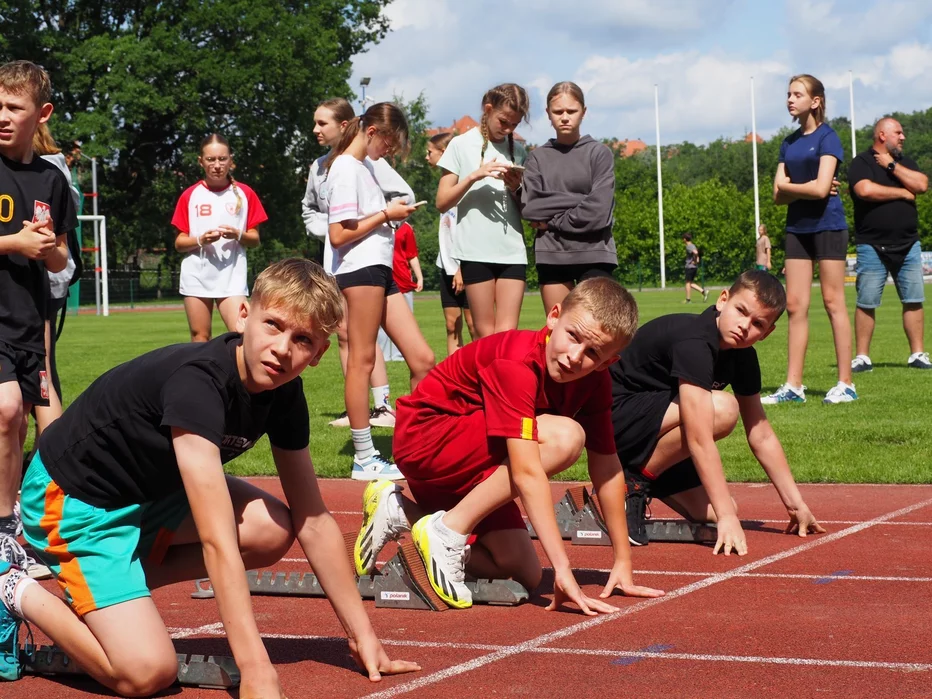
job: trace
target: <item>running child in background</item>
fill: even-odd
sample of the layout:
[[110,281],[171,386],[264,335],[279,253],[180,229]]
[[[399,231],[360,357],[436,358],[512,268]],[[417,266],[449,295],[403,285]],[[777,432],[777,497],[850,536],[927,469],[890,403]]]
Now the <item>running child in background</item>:
[[485,337],[494,333],[517,328],[526,284],[527,253],[517,198],[522,178],[521,168],[527,155],[524,146],[514,140],[514,131],[520,122],[528,119],[529,103],[525,90],[518,85],[507,83],[491,88],[482,98],[482,114],[480,126],[452,139],[438,162],[443,171],[436,198],[436,206],[443,213],[456,206],[458,212],[452,257],[459,261],[477,337]]
[[[178,582],[210,576],[227,638],[242,676],[241,697],[279,697],[284,696],[252,611],[245,569],[273,565],[297,539],[348,635],[351,653],[370,678],[418,669],[413,663],[389,660],[371,626],[344,554],[342,534],[322,501],[308,449],[308,411],[300,374],[320,361],[344,309],[335,282],[314,262],[289,258],[271,266],[256,278],[251,305],[241,302],[235,331],[207,343],[175,345],[152,351],[113,369],[95,381],[44,433],[22,486],[24,536],[56,574],[67,604],[6,563],[0,563],[0,649],[7,680],[20,677],[18,630],[23,619],[39,628],[81,668],[106,687],[122,695],[149,696],[173,684],[178,671],[175,650],[149,590]],[[222,465],[250,448],[267,432],[287,505],[245,481],[224,474]]]
[[240,307],[248,295],[247,279],[246,248],[257,247],[260,242],[258,228],[268,217],[257,195],[250,187],[234,180],[232,172],[235,167],[229,143],[223,136],[215,133],[202,140],[198,162],[204,170],[205,178],[187,189],[179,199],[171,223],[179,231],[175,239],[175,250],[186,255],[181,264],[180,284],[192,342],[207,342],[212,336],[212,315],[215,302],[228,331],[235,327]]
[[[67,181],[57,167],[35,154],[33,145],[36,132],[52,115],[50,76],[41,68],[27,61],[16,61],[0,66],[0,561],[26,569],[32,562],[15,538],[19,523],[14,511],[23,465],[23,449],[26,436],[26,417],[34,406],[49,406],[45,335],[49,291],[48,272],[61,272],[68,261],[67,233],[76,227],[77,220]],[[6,672],[0,659],[0,677]]]
[[[413,314],[414,310],[414,292],[422,292],[424,285],[423,274],[420,266],[417,243],[414,230],[409,223],[405,222],[399,226],[395,232],[393,259],[393,278],[399,290]],[[405,361],[401,352],[388,337],[380,326],[377,341],[381,352],[385,361]]]
[[[329,222],[329,187],[326,163],[330,156],[329,152],[316,160],[310,167],[306,192],[302,204],[302,215],[307,233],[320,240],[324,248],[322,263],[326,272],[333,274],[333,250],[328,238]],[[332,150],[339,142],[346,127],[355,116],[352,106],[344,98],[332,98],[319,103],[314,115],[315,124],[314,133],[319,144]],[[370,379],[373,407],[370,411],[370,427],[393,427],[395,423],[394,414],[390,399],[390,388],[384,357],[376,352],[375,363]],[[413,191],[384,158],[373,161],[367,160],[387,201],[397,198],[410,205],[415,202]],[[342,372],[346,376],[348,349],[346,333],[346,315],[336,331]],[[349,419],[345,409],[337,418],[329,423],[331,427],[349,427]]]
[[[761,375],[757,352],[752,346],[770,335],[787,302],[781,282],[765,271],[745,271],[728,290],[722,291],[715,305],[698,314],[672,314],[652,320],[640,328],[618,364],[611,367],[615,442],[627,482],[627,526],[632,545],[648,544],[644,513],[649,499],[658,498],[692,522],[718,522],[718,539],[712,553],[747,553],[746,539],[737,516],[737,505],[730,496],[715,441],[725,438],[735,427],[740,414],[751,450],[778,492],[790,518],[787,532],[802,535],[824,532],[804,502],[794,480],[781,445],[766,416],[760,401]],[[731,384],[734,395],[723,390]]]
[[[454,206],[441,214],[439,226],[439,248],[436,266],[441,269],[440,295],[445,321],[447,344],[447,357],[463,346],[463,325],[464,317],[471,339],[476,336],[472,318],[465,292],[460,263],[453,255],[453,242],[456,226],[457,208]],[[427,163],[436,168],[454,133],[441,133],[430,137],[427,146]]]
[[774,203],[787,206],[785,250],[785,263],[788,321],[788,361],[786,381],[776,392],[764,398],[763,403],[805,402],[804,365],[809,333],[809,313],[814,261],[818,264],[821,292],[832,329],[838,372],[838,383],[826,393],[822,403],[833,404],[855,401],[858,397],[851,376],[852,337],[844,290],[848,241],[848,230],[842,201],[838,195],[836,175],[843,158],[842,145],[836,133],[825,121],[826,102],[823,84],[813,76],[804,74],[790,79],[787,95],[787,106],[792,119],[799,122],[800,128],[782,141],[773,190]]
[[708,298],[709,291],[694,282],[698,271],[700,259],[700,254],[698,248],[692,241],[692,233],[684,233],[682,237],[685,244],[686,256],[684,269],[686,298],[683,303],[691,303],[691,290],[694,289],[701,293],[704,301]]
[[[624,478],[614,447],[611,422],[611,380],[606,370],[635,332],[638,311],[632,296],[614,280],[602,278],[583,281],[548,314],[545,328],[538,331],[506,331],[471,343],[434,368],[411,395],[398,400],[394,455],[416,502],[402,498],[400,485],[382,480],[368,485],[364,494],[364,518],[353,553],[358,575],[370,572],[384,543],[410,529],[435,591],[447,604],[461,609],[472,605],[471,593],[464,583],[466,573],[481,578],[513,578],[532,592],[541,582],[542,567],[515,499],[519,496],[555,573],[554,597],[549,610],[571,601],[589,615],[617,610],[605,600],[617,586],[627,595],[653,597],[664,593],[634,585],[624,511]],[[586,447],[589,469],[614,547],[614,564],[599,600],[582,593],[573,575],[557,525],[548,479],[575,463]],[[477,536],[471,545],[466,544],[471,533]]]
[[395,200],[388,204],[369,164],[394,152],[404,153],[408,143],[408,128],[404,114],[393,103],[378,103],[369,108],[363,116],[350,120],[337,146],[332,149],[328,163],[329,241],[333,249],[333,271],[347,304],[348,361],[345,382],[345,403],[350,423],[355,454],[351,474],[354,479],[401,478],[397,468],[376,450],[372,440],[368,406],[368,385],[375,361],[377,332],[380,325],[401,351],[409,367],[412,391],[434,365],[434,354],[424,339],[410,309],[398,292],[392,273],[394,231],[391,222],[405,220],[417,208]]
[[586,112],[583,91],[573,82],[559,82],[547,94],[547,114],[557,136],[531,152],[527,158],[522,190],[522,214],[536,230],[535,260],[545,313],[563,299],[578,282],[591,277],[610,277],[617,266],[617,255],[612,230],[615,182],[613,153],[608,147],[588,135],[580,136],[580,126]]

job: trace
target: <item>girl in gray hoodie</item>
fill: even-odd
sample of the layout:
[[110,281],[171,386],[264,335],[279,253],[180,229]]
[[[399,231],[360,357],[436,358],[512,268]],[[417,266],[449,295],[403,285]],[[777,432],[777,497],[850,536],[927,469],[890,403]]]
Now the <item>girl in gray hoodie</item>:
[[535,246],[536,268],[545,311],[560,303],[573,287],[584,279],[597,276],[611,276],[617,265],[617,255],[612,230],[614,198],[614,155],[608,147],[587,135],[580,137],[580,125],[586,111],[583,92],[574,82],[560,82],[553,86],[547,96],[547,112],[557,136],[528,155],[522,193],[522,215],[537,231]]

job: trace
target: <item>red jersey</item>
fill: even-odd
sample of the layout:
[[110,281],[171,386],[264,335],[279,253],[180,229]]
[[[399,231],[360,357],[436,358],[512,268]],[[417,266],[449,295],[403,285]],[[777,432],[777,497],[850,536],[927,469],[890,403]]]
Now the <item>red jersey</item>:
[[[545,349],[551,332],[546,328],[539,331],[514,330],[498,333],[468,344],[435,367],[418,385],[414,392],[397,400],[397,413],[411,427],[428,427],[433,418],[466,416],[482,410],[485,415],[485,437],[537,440],[537,415],[546,413],[570,417],[577,421],[586,432],[586,448],[600,454],[614,454],[615,450],[611,411],[611,378],[606,370],[595,372],[579,380],[560,384],[551,379],[545,366]],[[396,429],[394,444],[395,454],[410,451],[408,440],[422,440],[425,436],[420,429],[409,429],[400,434]]]
[[416,289],[416,284],[412,278],[409,261],[418,256],[418,249],[413,228],[405,221],[395,233],[393,259],[393,278],[401,293],[406,293]]

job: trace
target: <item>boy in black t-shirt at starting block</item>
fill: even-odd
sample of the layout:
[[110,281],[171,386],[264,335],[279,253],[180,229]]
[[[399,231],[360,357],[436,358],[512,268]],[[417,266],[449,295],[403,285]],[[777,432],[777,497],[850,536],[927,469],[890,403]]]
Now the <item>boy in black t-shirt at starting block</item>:
[[[617,452],[625,472],[628,491],[626,504],[629,538],[633,545],[648,544],[644,513],[649,499],[658,498],[692,522],[717,522],[717,541],[713,552],[747,554],[747,546],[734,501],[730,496],[716,442],[732,432],[740,414],[752,452],[766,472],[786,508],[790,519],[786,532],[802,535],[825,532],[802,499],[779,441],[760,403],[761,375],[757,354],[752,345],[768,337],[786,306],[786,293],[778,280],[765,271],[745,271],[728,290],[722,291],[715,305],[700,314],[672,314],[646,323],[610,370],[613,384],[613,419]],[[723,390],[731,384],[734,395]]]
[[[363,607],[339,528],[322,501],[308,449],[308,411],[300,374],[320,360],[344,311],[337,284],[314,262],[290,258],[268,267],[256,280],[250,305],[242,304],[236,330],[204,344],[175,345],[152,351],[115,368],[98,378],[42,435],[22,486],[22,515],[25,538],[54,573],[70,607],[9,564],[0,561],[0,677],[16,679],[23,669],[18,663],[17,634],[21,619],[35,625],[87,673],[120,695],[147,696],[174,683],[178,665],[171,638],[150,595],[150,588],[210,576],[221,618],[242,679],[241,697],[281,697],[282,691],[252,613],[245,568],[266,567],[281,559],[296,537],[348,635],[351,653],[370,678],[418,669],[413,663],[388,660]],[[287,505],[245,481],[224,474],[222,465],[250,448],[267,432]]]

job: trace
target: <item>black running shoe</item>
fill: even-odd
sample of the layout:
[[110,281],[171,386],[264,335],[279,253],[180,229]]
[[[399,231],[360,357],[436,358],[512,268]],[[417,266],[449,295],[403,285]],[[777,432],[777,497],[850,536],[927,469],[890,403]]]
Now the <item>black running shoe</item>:
[[647,483],[626,473],[626,481],[627,491],[625,507],[629,541],[632,546],[644,546],[650,543],[646,528],[647,508],[650,500]]

